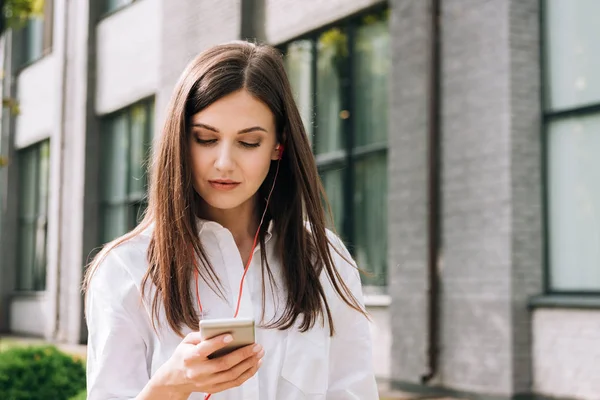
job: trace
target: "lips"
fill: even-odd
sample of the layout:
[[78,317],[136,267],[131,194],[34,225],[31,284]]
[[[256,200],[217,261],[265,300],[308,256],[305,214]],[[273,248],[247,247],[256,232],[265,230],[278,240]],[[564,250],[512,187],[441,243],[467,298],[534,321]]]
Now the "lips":
[[240,182],[233,181],[228,179],[217,179],[215,180],[209,180],[209,184],[215,189],[219,190],[223,190],[225,191],[234,189],[241,184],[240,183]]

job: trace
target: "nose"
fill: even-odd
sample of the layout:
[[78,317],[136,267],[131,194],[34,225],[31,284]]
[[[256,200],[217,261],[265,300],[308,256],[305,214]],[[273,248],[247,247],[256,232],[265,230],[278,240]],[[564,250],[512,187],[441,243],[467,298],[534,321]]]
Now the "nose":
[[217,159],[215,161],[215,167],[218,171],[223,172],[227,172],[233,170],[235,164],[232,157],[232,148],[230,145],[223,143],[218,149]]

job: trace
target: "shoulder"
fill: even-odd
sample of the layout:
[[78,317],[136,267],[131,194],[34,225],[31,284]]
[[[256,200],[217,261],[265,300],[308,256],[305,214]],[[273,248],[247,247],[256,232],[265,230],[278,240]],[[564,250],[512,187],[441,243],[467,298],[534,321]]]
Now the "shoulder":
[[109,297],[118,302],[136,296],[139,300],[140,286],[148,267],[147,258],[147,250],[150,239],[148,235],[139,234],[99,254],[97,264],[92,267],[94,269],[89,279],[87,290],[88,296],[94,296]]
[[329,242],[329,247],[334,265],[341,275],[346,278],[350,275],[350,276],[354,275],[358,276],[359,274],[357,266],[344,242],[339,236],[329,229],[326,229],[326,236]]
[[[357,270],[356,265],[347,247],[341,238],[329,228],[325,228],[325,235],[328,242],[328,246],[335,266],[338,270]],[[305,221],[305,228],[307,232],[312,233],[311,225]]]

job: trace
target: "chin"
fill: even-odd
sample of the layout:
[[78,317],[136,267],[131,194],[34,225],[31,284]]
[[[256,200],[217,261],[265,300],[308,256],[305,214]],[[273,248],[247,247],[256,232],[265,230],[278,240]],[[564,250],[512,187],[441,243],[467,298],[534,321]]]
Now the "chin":
[[237,196],[216,196],[208,196],[204,197],[205,201],[207,205],[215,209],[224,210],[230,210],[239,207],[245,203],[248,199],[245,198],[241,199]]

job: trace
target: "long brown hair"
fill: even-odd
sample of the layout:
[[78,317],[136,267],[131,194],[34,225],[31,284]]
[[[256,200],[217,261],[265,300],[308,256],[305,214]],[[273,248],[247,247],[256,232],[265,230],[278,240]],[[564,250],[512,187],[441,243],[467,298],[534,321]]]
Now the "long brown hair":
[[[324,269],[335,290],[347,304],[358,312],[367,315],[342,279],[334,263],[326,230],[325,214],[322,200],[326,198],[307,136],[285,71],[281,54],[270,46],[238,41],[212,47],[199,55],[187,66],[176,85],[168,108],[162,133],[157,143],[150,171],[149,200],[147,212],[139,226],[124,236],[108,244],[95,258],[85,275],[84,292],[88,288],[94,272],[107,252],[154,224],[147,254],[149,267],[142,283],[142,297],[149,279],[156,286],[156,293],[152,302],[152,320],[157,322],[161,304],[164,309],[169,326],[180,335],[184,325],[198,330],[199,318],[194,307],[194,297],[189,285],[196,267],[201,278],[214,290],[220,292],[220,283],[205,254],[199,235],[195,214],[200,199],[192,184],[192,172],[189,156],[189,139],[191,117],[224,96],[243,89],[267,105],[274,115],[278,142],[283,144],[285,149],[280,164],[279,175],[266,211],[266,220],[273,222],[276,254],[281,261],[283,278],[287,300],[282,316],[265,326],[280,329],[291,328],[302,313],[303,319],[299,329],[305,331],[311,328],[319,317],[328,319],[331,336],[335,332],[329,303],[319,277]],[[264,211],[266,195],[272,185],[276,166],[274,162],[258,193],[260,212]],[[267,223],[260,232],[262,274],[268,273],[271,285],[272,275],[264,250]],[[263,311],[265,299],[265,288],[263,284]],[[195,258],[200,259],[200,265],[195,267]]]

